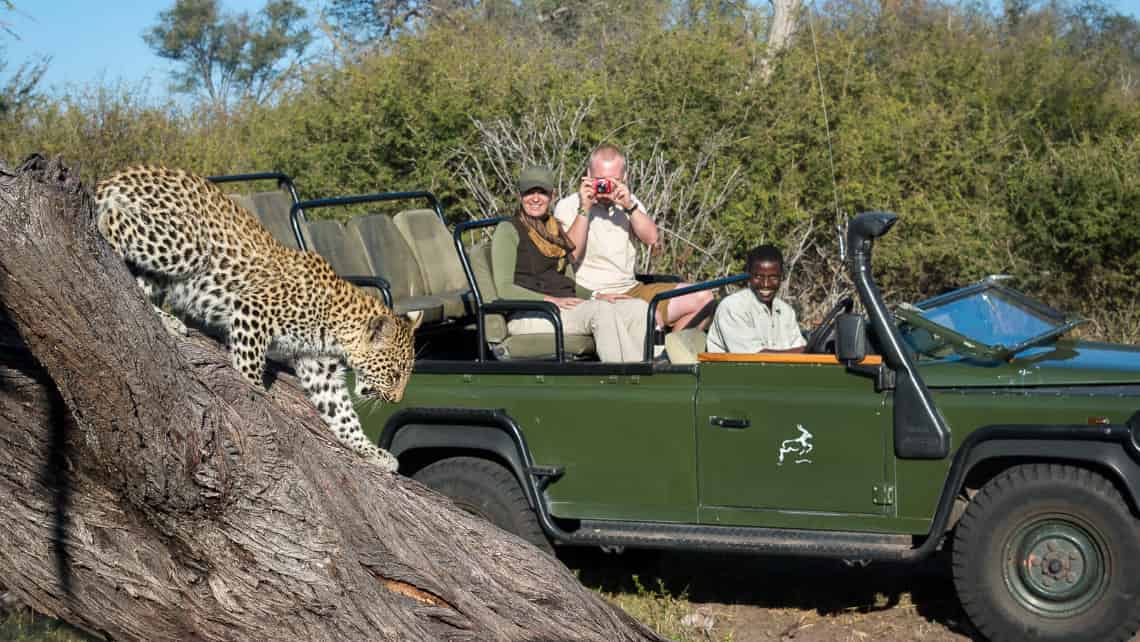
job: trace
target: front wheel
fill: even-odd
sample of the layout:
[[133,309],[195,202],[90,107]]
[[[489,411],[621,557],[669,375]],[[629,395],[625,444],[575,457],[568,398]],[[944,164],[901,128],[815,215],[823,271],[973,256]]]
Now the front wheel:
[[458,507],[526,540],[549,554],[554,554],[551,544],[538,524],[537,518],[516,478],[508,469],[496,462],[476,457],[451,457],[430,464],[412,475],[414,479],[451,499]]
[[1128,640],[1140,625],[1140,530],[1117,489],[1105,477],[1085,469],[1060,464],[1032,464],[1013,467],[987,483],[975,496],[957,526],[953,554],[954,580],[964,609],[980,632],[994,642],[1029,640],[1066,642]]

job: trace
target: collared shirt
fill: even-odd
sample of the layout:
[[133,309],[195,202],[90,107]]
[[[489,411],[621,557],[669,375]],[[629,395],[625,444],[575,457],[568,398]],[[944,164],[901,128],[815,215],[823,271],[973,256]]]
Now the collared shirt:
[[792,307],[779,298],[774,298],[771,309],[759,300],[752,290],[745,288],[724,298],[717,307],[707,338],[707,352],[754,353],[766,350],[783,350],[803,346],[806,342],[799,328],[795,312]]
[[[595,203],[590,209],[585,251],[575,266],[576,282],[585,288],[603,293],[624,293],[639,283],[634,276],[637,256],[637,251],[628,212],[614,204]],[[560,200],[555,206],[554,215],[565,231],[569,230],[576,218],[580,202],[579,196],[575,193]],[[634,197],[635,206],[645,211],[644,205]]]

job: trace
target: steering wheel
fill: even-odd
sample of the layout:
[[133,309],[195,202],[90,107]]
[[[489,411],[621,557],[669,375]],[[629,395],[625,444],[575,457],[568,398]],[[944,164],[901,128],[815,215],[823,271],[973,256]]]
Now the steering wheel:
[[836,320],[840,313],[851,313],[854,304],[853,298],[848,295],[839,300],[837,304],[830,309],[816,329],[807,338],[804,352],[810,354],[816,354],[824,352],[824,348],[828,339],[833,335]]

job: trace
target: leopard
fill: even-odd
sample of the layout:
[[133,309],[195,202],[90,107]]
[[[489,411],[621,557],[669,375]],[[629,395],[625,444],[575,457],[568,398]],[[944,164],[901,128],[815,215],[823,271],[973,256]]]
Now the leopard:
[[366,438],[354,408],[346,381],[347,370],[353,370],[357,397],[370,401],[398,403],[403,397],[414,363],[414,335],[422,320],[422,313],[398,314],[374,296],[338,277],[327,261],[316,253],[287,247],[274,238],[258,219],[206,178],[187,171],[160,165],[141,165],[122,168],[96,184],[95,215],[98,232],[125,263],[170,330],[188,333],[184,320],[227,342],[233,367],[252,385],[264,391],[267,358],[292,366],[308,399],[339,442],[386,472],[398,471],[398,459]]

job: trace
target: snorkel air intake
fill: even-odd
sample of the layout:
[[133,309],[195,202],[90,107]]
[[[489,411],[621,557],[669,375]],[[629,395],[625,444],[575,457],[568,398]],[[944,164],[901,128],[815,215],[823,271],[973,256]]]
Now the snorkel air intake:
[[872,241],[886,234],[897,221],[897,215],[887,212],[864,212],[855,217],[848,226],[847,235],[848,267],[851,277],[867,311],[872,328],[879,340],[885,362],[895,375],[893,395],[893,425],[895,454],[901,458],[924,459],[937,459],[947,457],[950,447],[950,431],[939,414],[888,311],[871,272]]

